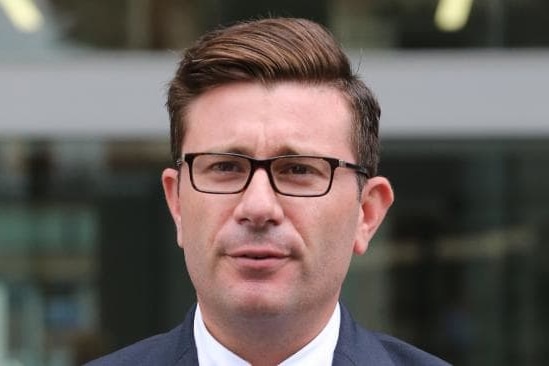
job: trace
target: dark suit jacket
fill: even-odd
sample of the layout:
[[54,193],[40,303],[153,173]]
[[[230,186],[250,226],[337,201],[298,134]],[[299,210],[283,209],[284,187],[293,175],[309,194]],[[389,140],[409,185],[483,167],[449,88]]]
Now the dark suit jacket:
[[[365,330],[354,321],[346,308],[341,305],[341,322],[339,338],[334,353],[333,366],[360,365],[383,366],[443,366],[449,364],[437,358],[404,342],[390,336]],[[184,322],[169,332],[146,339],[87,364],[87,366],[185,366],[198,365],[197,354],[193,332],[195,306],[187,315]]]

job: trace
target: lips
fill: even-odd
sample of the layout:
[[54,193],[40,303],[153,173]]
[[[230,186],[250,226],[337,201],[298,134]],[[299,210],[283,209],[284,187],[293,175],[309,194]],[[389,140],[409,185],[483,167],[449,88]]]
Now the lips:
[[230,260],[240,271],[256,273],[273,272],[281,268],[290,258],[289,254],[277,249],[261,247],[242,247],[227,253],[227,255]]
[[266,248],[255,248],[240,248],[230,252],[227,254],[231,257],[240,257],[252,259],[280,258],[283,258],[288,256],[287,254],[279,250],[272,249]]

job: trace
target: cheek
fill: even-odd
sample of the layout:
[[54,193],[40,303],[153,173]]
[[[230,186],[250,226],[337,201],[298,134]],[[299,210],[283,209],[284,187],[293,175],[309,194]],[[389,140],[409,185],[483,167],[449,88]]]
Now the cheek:
[[305,254],[303,258],[303,279],[307,284],[304,288],[305,295],[315,299],[320,296],[332,299],[340,290],[348,270],[353,253],[354,233],[355,225],[353,219],[349,213],[348,209],[344,212],[338,212],[334,205],[324,206],[319,205],[300,216],[300,220],[293,221],[305,244]]
[[327,258],[338,261],[345,260],[352,255],[358,218],[358,202],[348,202],[333,200],[325,202],[312,202],[308,204],[306,210],[292,211],[293,215],[288,215],[294,226],[301,236],[305,244],[307,250],[316,253],[315,256],[320,257],[316,260],[322,261]]
[[204,201],[192,193],[182,198],[181,215],[181,242],[187,270],[194,285],[200,287],[205,282],[210,275],[211,260],[212,250],[208,249],[212,244],[213,229],[215,226],[215,221],[218,217],[214,209],[209,207]]
[[352,257],[355,243],[358,223],[359,206],[357,201],[346,201],[342,200],[329,206],[325,211],[324,215],[317,214],[314,218],[316,221],[310,225],[320,230],[315,234],[320,246],[318,250],[323,257],[318,260],[325,262],[328,267],[327,270],[330,271],[329,267],[333,264],[332,270],[339,271],[343,269],[346,271]]
[[348,238],[349,236],[353,236],[357,227],[359,208],[358,200],[344,200],[335,198],[321,204],[311,205],[306,215],[309,227],[313,227],[329,236],[335,236],[340,238],[339,242],[345,242],[344,238]]
[[180,204],[181,220],[180,227],[181,242],[185,251],[191,251],[193,246],[202,244],[205,239],[204,237],[207,232],[208,221],[206,221],[208,217],[213,218],[215,217],[204,203],[202,199],[192,192],[182,191]]
[[220,199],[220,195],[210,195],[191,191],[182,196],[181,203],[181,223],[182,239],[185,249],[189,249],[193,246],[198,247],[198,250],[203,250],[213,245],[215,237],[225,222],[230,218],[231,211],[230,205]]

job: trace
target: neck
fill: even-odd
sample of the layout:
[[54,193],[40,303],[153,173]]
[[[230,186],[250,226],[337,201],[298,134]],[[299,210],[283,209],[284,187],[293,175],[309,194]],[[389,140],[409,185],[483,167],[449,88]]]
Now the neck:
[[334,311],[336,304],[328,306],[324,311],[317,309],[309,311],[302,311],[295,314],[280,314],[273,316],[258,315],[254,316],[245,315],[229,316],[225,313],[220,316],[213,316],[212,312],[201,304],[201,309],[203,320],[208,330],[220,343],[243,359],[255,366],[264,366],[277,365],[297,352],[311,341],[321,332],[328,322]]

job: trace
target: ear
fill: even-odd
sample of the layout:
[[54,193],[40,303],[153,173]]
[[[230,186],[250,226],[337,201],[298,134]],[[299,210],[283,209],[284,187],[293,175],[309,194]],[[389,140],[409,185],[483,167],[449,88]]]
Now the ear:
[[172,168],[168,168],[163,171],[161,178],[166,201],[170,212],[176,226],[177,238],[178,245],[182,248],[182,235],[180,206],[179,193],[179,184],[178,171]]
[[383,177],[377,176],[368,180],[362,191],[361,198],[361,211],[358,220],[357,230],[354,247],[355,254],[361,255],[365,253],[371,240],[384,218],[394,199],[393,191],[388,180]]

